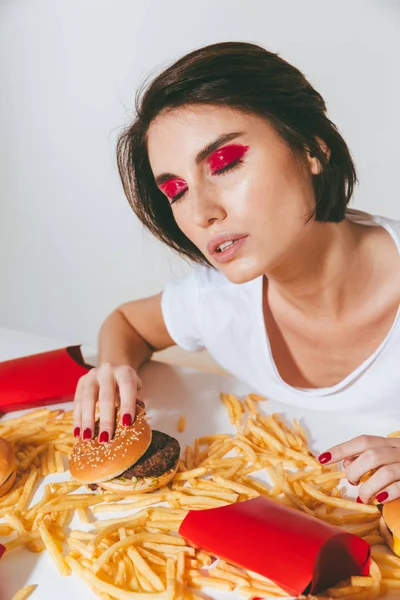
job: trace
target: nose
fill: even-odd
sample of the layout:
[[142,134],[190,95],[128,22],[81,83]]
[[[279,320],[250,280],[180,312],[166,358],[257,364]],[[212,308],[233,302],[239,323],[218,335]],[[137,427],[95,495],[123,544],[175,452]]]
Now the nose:
[[217,221],[221,221],[226,218],[227,214],[221,199],[215,189],[211,185],[210,188],[201,191],[199,190],[192,190],[190,202],[191,215],[191,219],[194,225],[204,228],[208,227]]

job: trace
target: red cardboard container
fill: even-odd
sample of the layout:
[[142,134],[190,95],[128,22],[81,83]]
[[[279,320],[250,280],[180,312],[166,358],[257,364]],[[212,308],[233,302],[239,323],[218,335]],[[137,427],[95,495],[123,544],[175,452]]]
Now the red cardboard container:
[[238,566],[255,572],[273,581],[290,595],[317,594],[354,575],[368,575],[370,563],[370,545],[360,538],[306,514],[261,496],[254,499],[214,509],[195,511],[190,511],[182,523],[179,532],[191,545]]
[[88,372],[92,367],[84,362],[79,345],[65,348],[7,361],[0,363],[0,412],[7,412],[19,410],[72,400],[74,396],[77,383],[81,376]]
[[0,560],[3,555],[6,549],[3,545],[0,544]]

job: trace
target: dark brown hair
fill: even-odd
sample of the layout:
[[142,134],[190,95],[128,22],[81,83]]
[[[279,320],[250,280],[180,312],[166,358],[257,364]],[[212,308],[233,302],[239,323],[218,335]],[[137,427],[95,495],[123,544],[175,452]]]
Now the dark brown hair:
[[[357,178],[354,164],[347,146],[335,125],[327,118],[325,100],[311,85],[300,71],[275,54],[257,45],[238,42],[213,44],[188,54],[162,72],[139,92],[136,99],[136,119],[119,137],[117,148],[118,167],[127,198],[138,218],[156,237],[181,254],[198,263],[209,264],[205,257],[177,226],[169,203],[156,185],[148,157],[146,138],[149,125],[163,111],[191,104],[204,104],[228,106],[246,113],[258,115],[269,122],[294,153],[304,157],[306,149],[320,161],[321,172],[313,177],[316,205],[311,218],[321,222],[339,222],[344,219],[346,207],[350,200]],[[322,140],[329,150],[330,157],[323,150],[317,140]]]

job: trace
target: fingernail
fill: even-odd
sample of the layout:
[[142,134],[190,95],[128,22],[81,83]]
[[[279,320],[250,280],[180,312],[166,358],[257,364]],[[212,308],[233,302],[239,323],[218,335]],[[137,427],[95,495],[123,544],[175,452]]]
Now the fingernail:
[[80,427],[75,427],[74,432],[74,436],[75,438],[80,436]]
[[389,496],[389,494],[385,491],[380,493],[376,496],[376,500],[380,503],[384,502]]
[[105,443],[109,441],[109,433],[107,431],[103,431],[100,435],[99,440],[100,443]]
[[332,458],[332,456],[330,452],[325,452],[318,457],[319,462],[322,464],[328,463]]
[[357,498],[357,503],[359,503],[363,504],[363,502],[359,496]]
[[128,426],[132,425],[132,418],[131,414],[127,413],[125,414],[124,414],[122,419],[122,423],[124,426]]
[[90,428],[86,428],[84,431],[83,435],[83,439],[88,440],[86,439],[90,439],[92,435],[91,430]]

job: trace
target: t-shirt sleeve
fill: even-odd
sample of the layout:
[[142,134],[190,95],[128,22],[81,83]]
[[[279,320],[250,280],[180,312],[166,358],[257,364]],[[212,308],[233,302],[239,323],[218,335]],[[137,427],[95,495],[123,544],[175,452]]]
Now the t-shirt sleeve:
[[166,286],[162,294],[161,305],[162,312],[167,331],[177,345],[189,351],[199,351],[205,349],[199,325],[199,312],[200,308],[199,297],[199,284],[196,269],[194,267],[188,275],[170,281]]

